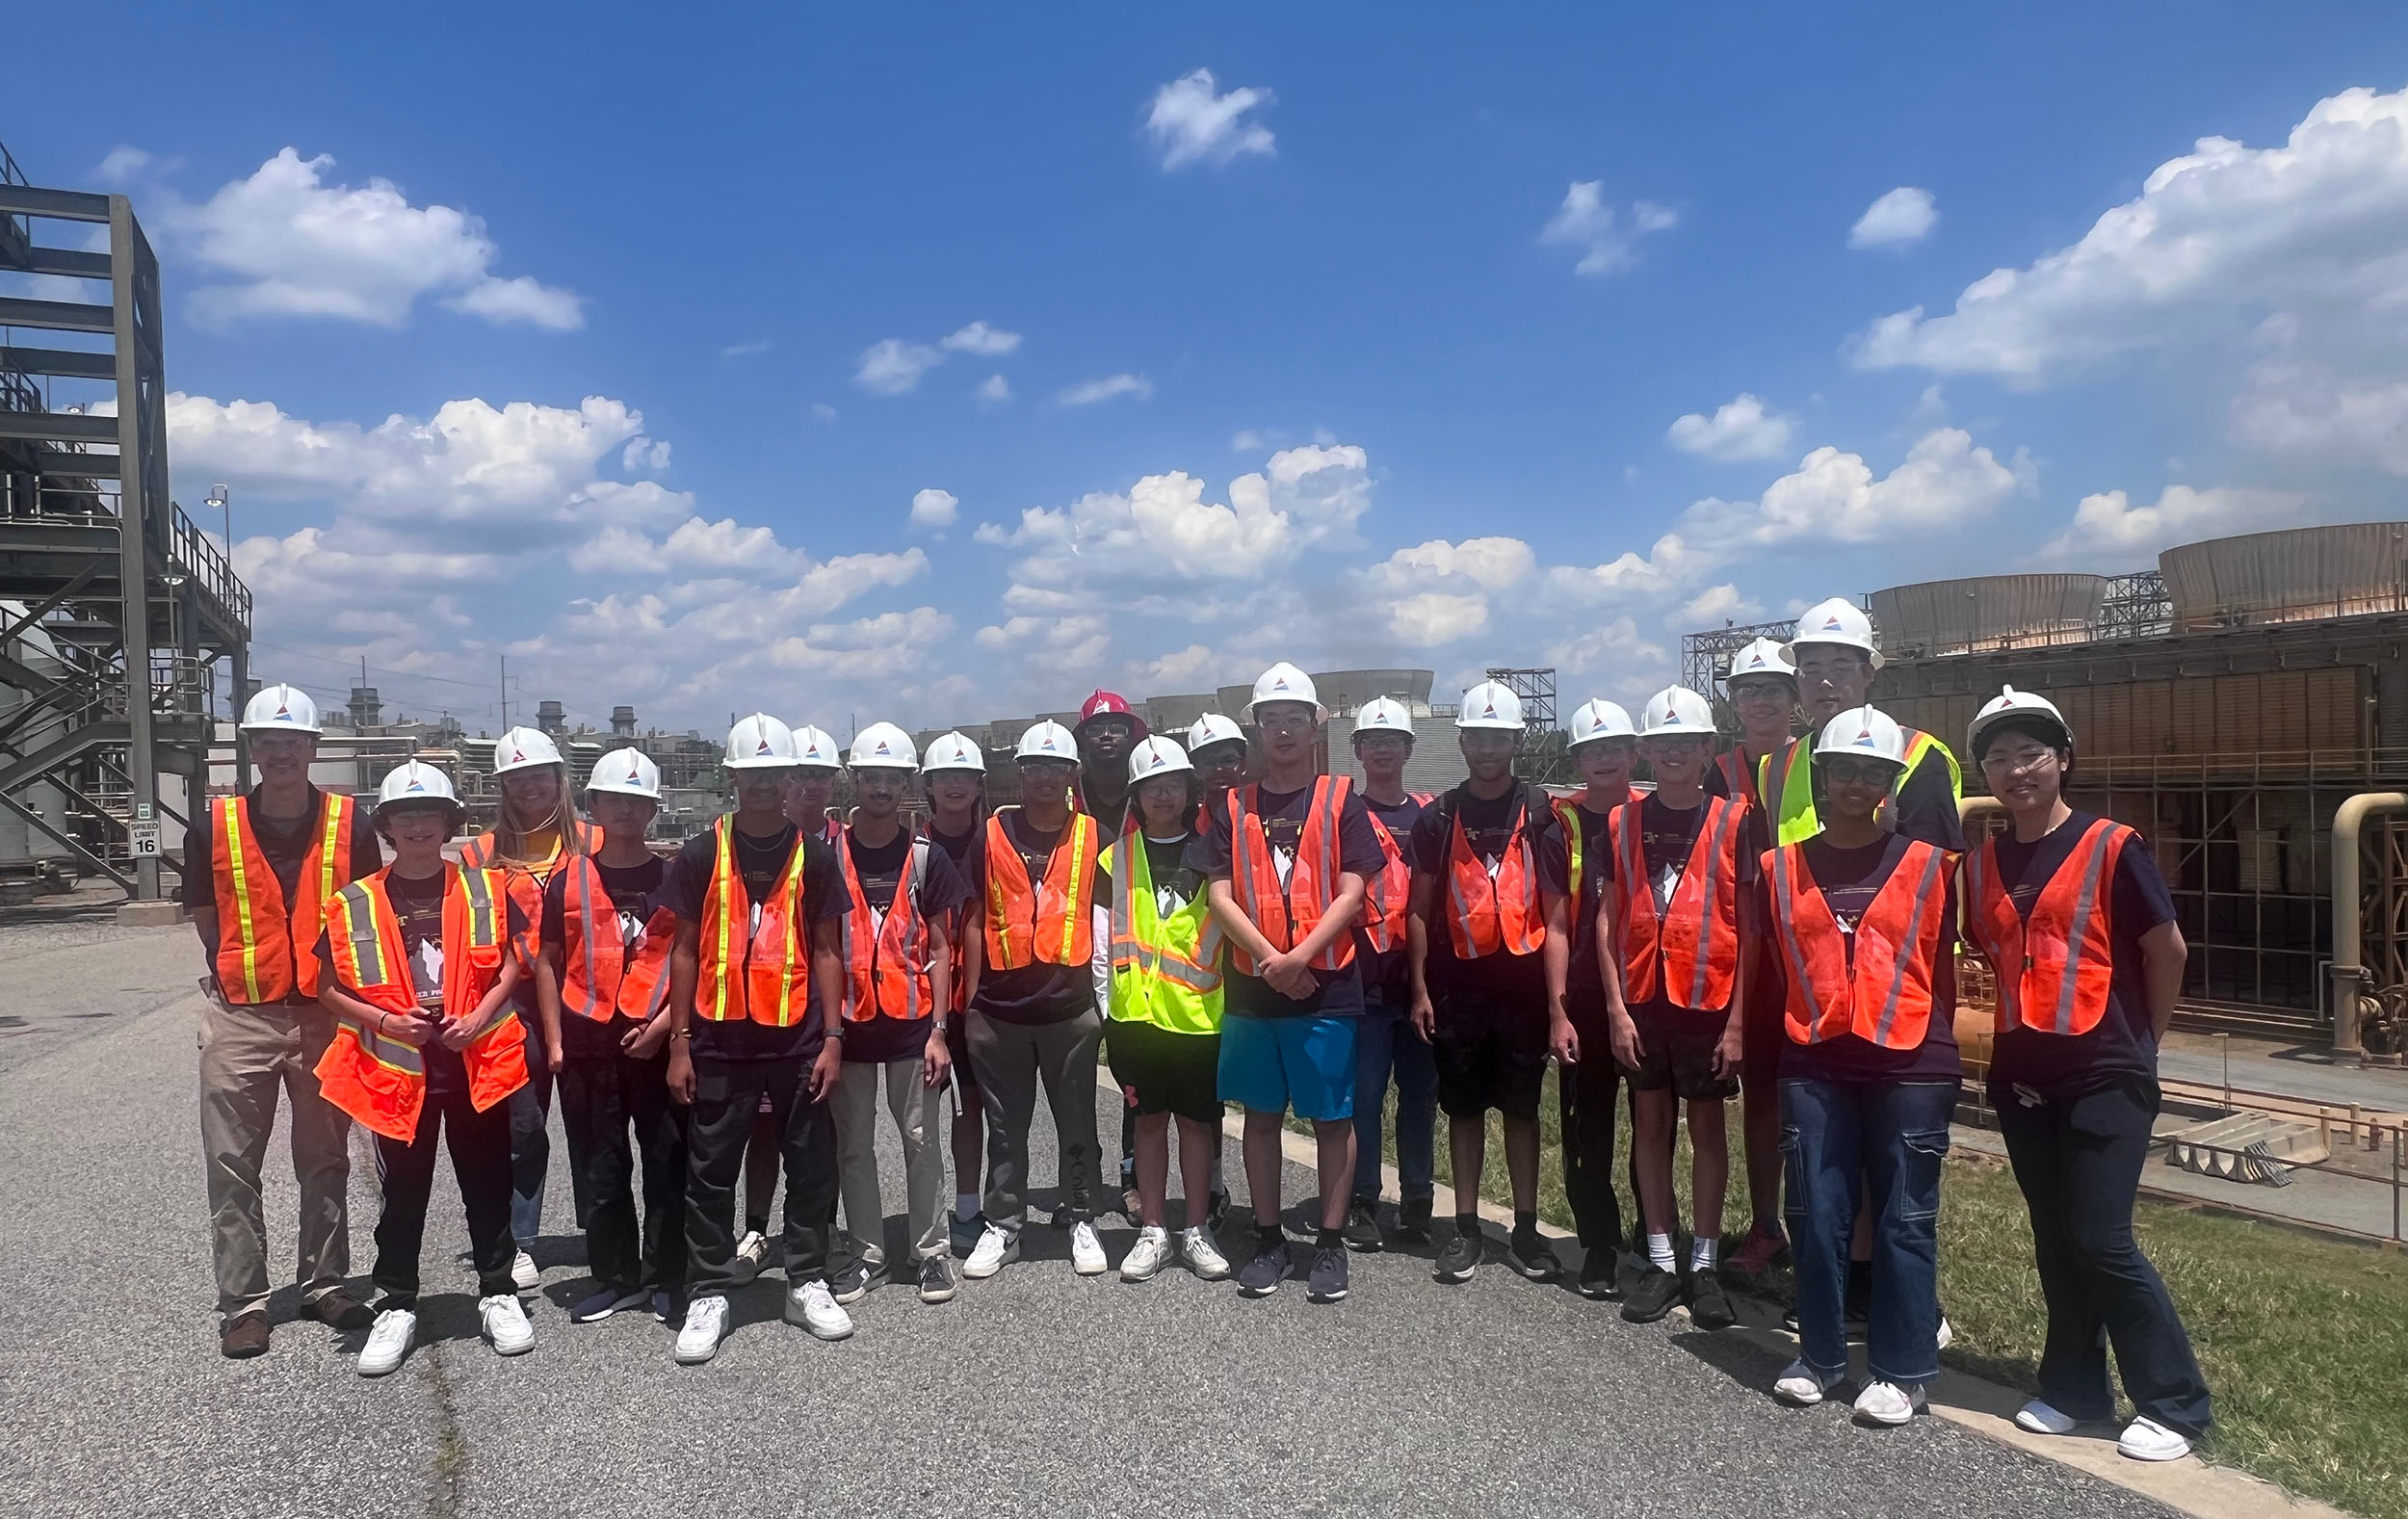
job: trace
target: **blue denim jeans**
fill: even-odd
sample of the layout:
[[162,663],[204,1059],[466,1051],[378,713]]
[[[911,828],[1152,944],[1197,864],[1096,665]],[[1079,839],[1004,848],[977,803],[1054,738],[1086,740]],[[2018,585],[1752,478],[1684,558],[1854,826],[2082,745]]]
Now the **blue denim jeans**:
[[1386,1092],[1392,1074],[1399,1092],[1397,1138],[1401,1195],[1405,1199],[1427,1200],[1433,1195],[1433,1140],[1437,1079],[1431,1048],[1414,1033],[1404,1009],[1388,1006],[1373,996],[1357,1022],[1354,1118],[1357,1134],[1357,1155],[1352,1195],[1375,1200],[1381,1193],[1382,1130]]
[[1940,1177],[1958,1084],[1950,1082],[1841,1083],[1787,1078],[1779,1082],[1785,1182],[1785,1211],[1794,1260],[1802,1360],[1827,1377],[1847,1370],[1844,1309],[1850,1240],[1862,1179],[1876,1211],[1872,1231],[1871,1296],[1868,1326],[1868,1370],[1872,1378],[1909,1386],[1929,1382],[1938,1372],[1936,1235]]

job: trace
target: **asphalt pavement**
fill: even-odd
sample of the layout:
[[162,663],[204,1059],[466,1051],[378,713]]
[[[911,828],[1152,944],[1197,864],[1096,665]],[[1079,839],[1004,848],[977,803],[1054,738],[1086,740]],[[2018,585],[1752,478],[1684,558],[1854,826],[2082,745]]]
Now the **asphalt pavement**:
[[[0,928],[0,1273],[14,1288],[0,1299],[0,1515],[644,1515],[812,1512],[1202,1514],[1426,1512],[1978,1516],[2165,1515],[2153,1501],[1930,1417],[1895,1430],[1854,1427],[1844,1404],[1790,1410],[1766,1393],[1780,1357],[1745,1336],[1697,1333],[1681,1318],[1638,1327],[1559,1287],[1524,1283],[1497,1261],[1461,1288],[1434,1284],[1426,1253],[1356,1256],[1347,1302],[1310,1305],[1298,1280],[1260,1303],[1175,1270],[1145,1285],[1074,1275],[1062,1235],[1034,1224],[1026,1260],[937,1307],[894,1285],[854,1305],[855,1337],[825,1345],[782,1323],[776,1271],[736,1296],[734,1332],[710,1366],[674,1366],[670,1331],[644,1313],[572,1326],[563,1312],[587,1283],[557,1135],[533,1352],[504,1360],[479,1342],[456,1190],[441,1171],[431,1217],[420,1343],[400,1374],[372,1382],[353,1374],[357,1340],[297,1319],[290,1286],[275,1299],[273,1353],[239,1364],[217,1355],[196,1083],[199,956],[189,931],[75,922]],[[292,1186],[279,1134],[268,1169],[272,1255],[290,1273]],[[373,1167],[354,1142],[353,1268],[365,1277],[376,1208]],[[902,1209],[900,1158],[886,1134],[887,1209]],[[1039,1135],[1036,1174],[1051,1181],[1051,1138]],[[1103,1229],[1115,1262],[1134,1235]],[[1289,1166],[1288,1197],[1301,1197],[1310,1177]]]

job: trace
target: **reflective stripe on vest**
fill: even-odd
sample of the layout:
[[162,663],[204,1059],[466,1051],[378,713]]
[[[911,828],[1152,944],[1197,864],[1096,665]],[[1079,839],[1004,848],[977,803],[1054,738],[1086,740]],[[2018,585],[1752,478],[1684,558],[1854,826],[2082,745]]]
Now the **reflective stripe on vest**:
[[1744,804],[1710,796],[1667,908],[1659,916],[1641,837],[1644,799],[1636,799],[1613,810],[1608,825],[1615,860],[1615,954],[1622,972],[1626,998],[1638,1003],[1662,998],[1676,1006],[1704,1010],[1726,1008],[1732,995],[1738,957],[1737,900],[1737,845]]
[[[1411,869],[1400,846],[1387,824],[1367,805],[1366,811],[1387,858],[1379,874],[1367,880],[1365,902],[1359,924],[1371,952],[1384,955],[1404,945],[1404,921],[1408,903]],[[1410,798],[1426,808],[1432,799],[1429,794],[1408,793]]]
[[[803,923],[802,880],[807,852],[806,838],[798,829],[782,877],[763,904],[758,932],[752,928],[749,898],[736,867],[732,817],[722,817],[714,824],[715,849],[713,871],[702,904],[697,934],[698,967],[694,1013],[714,1022],[749,1020],[777,1028],[790,1027],[808,1010],[810,964],[807,925]],[[767,954],[755,954],[766,943],[774,947]]]
[[667,963],[674,932],[674,913],[666,908],[654,910],[643,927],[637,960],[629,964],[619,913],[591,856],[579,855],[561,866],[563,890],[560,996],[565,1011],[603,1023],[617,1014],[641,1021],[649,1019],[666,1005],[668,988]]
[[1787,974],[1786,1032],[1793,1042],[1811,1045],[1850,1034],[1887,1049],[1920,1048],[1927,1034],[1940,955],[1946,953],[1945,892],[1953,868],[1949,853],[1922,841],[1908,841],[1897,865],[1850,933],[1844,931],[1813,876],[1801,845],[1781,846],[1763,856],[1772,885],[1775,925]]
[[1112,973],[1109,1016],[1115,1021],[1144,1023],[1178,1034],[1210,1034],[1221,1027],[1224,992],[1219,964],[1224,938],[1201,893],[1165,919],[1160,915],[1141,833],[1117,840],[1107,854],[1114,891],[1110,914]]
[[214,800],[210,825],[216,846],[212,888],[219,919],[219,949],[213,967],[224,999],[237,1005],[275,1004],[293,996],[315,997],[321,973],[314,948],[328,899],[353,877],[353,828],[356,803],[350,798],[312,790],[318,799],[316,826],[296,876],[297,894],[289,905],[252,828],[248,796]]
[[1528,810],[1527,792],[1517,796],[1514,821],[1493,875],[1469,846],[1458,795],[1451,825],[1447,878],[1449,937],[1457,958],[1474,959],[1499,953],[1533,955],[1545,944],[1546,929],[1537,870],[1527,833]]
[[[1232,860],[1230,881],[1235,904],[1277,952],[1289,952],[1309,939],[1335,900],[1341,869],[1340,821],[1351,787],[1350,777],[1323,775],[1315,779],[1286,882],[1280,880],[1261,811],[1259,783],[1233,789],[1229,798]],[[1310,960],[1313,969],[1336,972],[1353,961],[1352,934],[1340,933]],[[1244,974],[1260,975],[1260,965],[1234,941],[1230,947],[1233,967]]]
[[1072,813],[1039,880],[1033,883],[1000,810],[988,818],[985,844],[986,904],[984,925],[986,967],[998,970],[1018,969],[1036,963],[1070,966],[1088,964],[1092,955],[1096,824],[1084,813]]
[[849,838],[837,843],[845,880],[852,904],[840,928],[841,957],[847,973],[841,1014],[848,1021],[864,1021],[881,1014],[909,1021],[931,1015],[933,1002],[927,922],[920,913],[916,897],[928,872],[929,842],[915,837],[906,849],[903,868],[889,907],[880,919],[868,904],[855,866]]
[[2112,982],[2112,880],[2124,847],[2139,835],[2129,827],[2103,818],[2095,820],[2035,897],[2028,916],[2019,913],[1997,870],[1997,836],[1985,837],[1968,856],[1968,920],[1973,939],[1993,966],[1997,989],[1996,1031],[2004,1034],[2020,1027],[2058,1034],[2083,1034],[2095,1028],[2104,1016]]
[[[1797,738],[1778,756],[1767,754],[1760,764],[1760,793],[1765,807],[1774,821],[1774,843],[1784,845],[1802,842],[1822,831],[1813,797],[1810,738]],[[1899,787],[1935,752],[1948,766],[1952,802],[1962,802],[1962,770],[1951,750],[1929,733],[1904,727],[1905,764],[1880,808],[1882,826],[1895,832],[1895,804]]]

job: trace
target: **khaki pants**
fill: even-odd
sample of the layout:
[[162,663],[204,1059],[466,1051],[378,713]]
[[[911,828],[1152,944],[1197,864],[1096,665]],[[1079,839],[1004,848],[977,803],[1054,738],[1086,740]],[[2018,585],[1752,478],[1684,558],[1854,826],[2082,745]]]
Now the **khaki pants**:
[[876,1149],[878,1088],[882,1079],[888,1107],[902,1140],[907,1190],[907,1215],[914,1265],[928,1257],[950,1255],[950,1239],[943,1211],[944,1151],[936,1139],[943,1088],[925,1086],[921,1057],[885,1062],[847,1061],[842,1066],[831,1103],[836,1129],[839,1175],[846,1225],[862,1263],[877,1270],[885,1265],[885,1231]]
[[279,1088],[291,1097],[291,1153],[298,1186],[298,1275],[304,1302],[342,1283],[349,1270],[347,1205],[349,1116],[322,1097],[314,1068],[333,1037],[332,1018],[315,1008],[228,1006],[212,1003],[203,1009],[200,1037],[201,1125],[213,1222],[213,1247],[220,1311],[228,1318],[265,1309],[271,1291],[266,1225],[262,1204],[262,1167],[275,1123]]

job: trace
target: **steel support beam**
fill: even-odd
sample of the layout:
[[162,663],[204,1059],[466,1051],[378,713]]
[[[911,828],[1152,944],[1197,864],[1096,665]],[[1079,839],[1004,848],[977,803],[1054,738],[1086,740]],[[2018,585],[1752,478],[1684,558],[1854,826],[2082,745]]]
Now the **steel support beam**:
[[114,378],[114,360],[108,353],[52,349],[0,346],[0,370],[13,370],[22,374],[105,380]]
[[77,840],[57,830],[36,813],[4,793],[0,793],[0,806],[5,806],[31,825],[65,848],[86,864],[114,881],[131,896],[135,890],[135,883]]
[[115,208],[124,197],[99,194],[65,191],[0,183],[0,213],[97,223],[111,223]]
[[23,755],[0,769],[0,797],[19,790],[62,765],[93,748],[125,746],[130,738],[130,725],[126,722],[111,720],[86,724],[73,730],[41,748]]
[[73,479],[113,480],[119,477],[122,463],[115,455],[80,453],[71,451],[36,449],[32,453],[32,462],[37,472],[46,479]]
[[[147,251],[126,196],[106,196],[113,281],[111,309],[117,368],[118,456],[132,464],[119,478],[119,575],[124,675],[126,679],[132,818],[155,812],[156,790],[147,594],[146,521],[151,513],[166,511],[169,502],[148,500],[155,485],[150,449],[164,446],[164,439],[149,434],[154,414],[164,404],[156,369],[145,375],[144,354],[156,315],[144,307],[140,262]],[[137,860],[137,901],[157,901],[160,895],[159,865],[155,856]]]
[[23,266],[28,272],[67,277],[105,280],[112,277],[108,255],[102,252],[40,247],[30,248]]
[[0,411],[0,439],[39,441],[108,442],[117,439],[118,418],[68,412],[46,412]]
[[112,306],[86,302],[54,301],[10,297],[0,299],[0,327],[23,327],[61,330],[107,333],[111,331]]
[[64,587],[29,609],[20,616],[0,627],[0,646],[14,642],[23,631],[80,591],[95,577],[101,565],[95,563],[88,565]]

